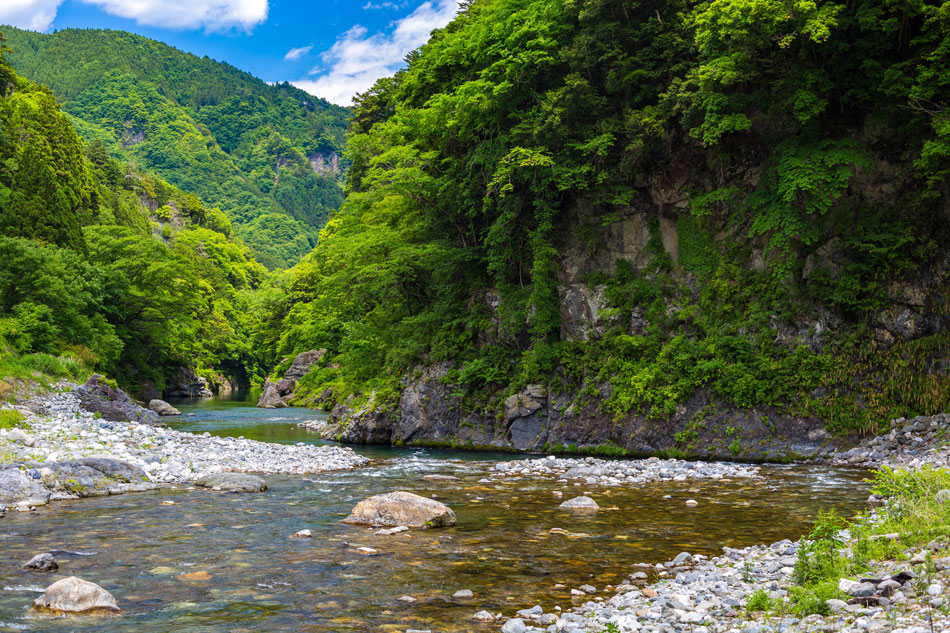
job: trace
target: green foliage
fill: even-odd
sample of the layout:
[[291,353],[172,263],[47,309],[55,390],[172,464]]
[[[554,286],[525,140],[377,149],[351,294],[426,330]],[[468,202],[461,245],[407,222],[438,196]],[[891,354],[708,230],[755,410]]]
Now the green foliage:
[[809,535],[800,545],[794,571],[794,575],[796,582],[807,587],[816,586],[828,580],[840,578],[846,567],[846,562],[839,552],[843,545],[843,541],[839,533],[848,526],[847,521],[833,510],[820,512]]
[[[6,234],[0,237],[0,374],[26,379],[34,374],[80,380],[93,369],[110,373],[133,387],[149,382],[161,388],[167,376],[186,366],[207,374],[224,371],[246,382],[248,374],[257,374],[257,355],[249,343],[257,324],[253,297],[265,280],[266,271],[235,236],[229,221],[219,210],[205,207],[199,198],[159,178],[113,160],[100,142],[81,146],[67,119],[59,113],[49,93],[15,75],[0,55],[0,72],[9,76],[8,94],[0,99],[0,129],[17,131],[15,136],[0,136],[12,157],[1,164],[14,170],[0,173],[0,194],[15,202],[32,196],[34,180],[19,178],[18,158],[41,141],[54,150],[32,168],[58,175],[56,181],[70,191],[31,198],[33,212],[17,206],[0,206],[0,218],[5,218]],[[60,202],[64,199],[91,201],[87,212],[65,211]],[[164,222],[159,237],[152,234],[149,209]],[[57,223],[44,217],[69,219],[67,234],[56,231]],[[21,108],[21,98],[39,98],[37,108]],[[29,220],[28,230],[16,228]]]
[[0,429],[10,429],[23,426],[25,418],[22,413],[14,409],[0,409]]
[[[286,84],[270,85],[226,64],[190,55],[154,41],[119,31],[65,29],[49,35],[12,29],[8,30],[11,64],[25,77],[51,87],[85,139],[98,141],[107,153],[155,172],[176,186],[196,194],[227,215],[250,244],[261,262],[271,267],[286,267],[300,260],[315,244],[318,231],[342,201],[341,171],[317,173],[310,160],[330,162],[342,155],[347,111]],[[24,161],[37,161],[47,149],[24,146]],[[266,231],[257,230],[272,223],[278,217],[282,228]],[[45,173],[32,168],[24,172],[39,180]],[[49,102],[47,108],[56,108],[48,92],[41,92]],[[67,196],[63,204],[85,207]],[[51,190],[52,185],[35,184],[33,189]],[[58,189],[67,190],[69,182],[58,181]]]
[[[326,347],[331,365],[308,389],[315,397],[333,386],[332,404],[376,391],[387,404],[417,366],[451,363],[448,379],[469,408],[495,412],[503,397],[533,382],[580,393],[580,405],[599,398],[608,415],[669,418],[696,393],[737,408],[774,407],[782,414],[821,416],[834,431],[870,430],[890,415],[936,411],[947,403],[946,371],[933,368],[947,341],[936,332],[885,351],[873,348],[872,334],[897,280],[935,257],[948,230],[942,182],[949,170],[942,132],[950,84],[943,71],[947,11],[928,4],[771,0],[664,1],[646,4],[483,0],[471,4],[408,60],[405,68],[358,97],[348,148],[347,201],[325,226],[315,249],[286,277],[286,293],[269,296],[256,342],[271,363],[309,348]],[[564,328],[565,295],[586,282],[598,323],[584,338]],[[253,152],[243,154],[260,190],[277,185]],[[253,143],[271,154],[287,149],[280,139],[261,133]],[[824,323],[831,312],[836,331],[804,332],[802,323]],[[239,233],[250,243],[269,221]],[[614,271],[601,254],[622,253]],[[242,144],[236,138],[221,145],[228,152]]]
[[771,598],[768,590],[763,588],[752,593],[746,600],[746,609],[751,612],[766,612],[771,610],[773,606],[773,602]]

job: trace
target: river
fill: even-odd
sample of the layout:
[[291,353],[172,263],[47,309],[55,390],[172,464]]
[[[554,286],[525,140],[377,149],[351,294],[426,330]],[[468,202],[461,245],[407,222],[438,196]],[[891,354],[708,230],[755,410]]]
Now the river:
[[[836,507],[847,514],[862,509],[869,490],[860,471],[799,466],[765,466],[762,479],[710,482],[663,482],[637,488],[608,489],[530,479],[480,483],[495,461],[516,458],[506,454],[356,447],[375,462],[361,470],[308,476],[266,476],[271,489],[263,494],[233,495],[184,488],[58,503],[34,516],[12,513],[0,521],[0,547],[4,553],[0,574],[0,631],[71,632],[75,631],[237,633],[256,631],[343,632],[400,632],[414,628],[436,632],[497,631],[499,625],[473,623],[471,616],[481,609],[509,614],[534,605],[570,607],[570,589],[587,583],[599,588],[623,581],[633,563],[667,561],[681,551],[714,555],[725,545],[736,547],[801,537],[819,510]],[[323,414],[303,409],[261,410],[240,399],[209,399],[176,404],[186,416],[171,422],[178,429],[286,443],[323,443],[296,423]],[[374,536],[371,529],[339,523],[357,501],[371,495],[399,489],[436,497],[454,509],[459,525],[448,529],[414,531],[394,536]],[[39,590],[65,574],[75,574],[111,590],[125,611],[109,618],[46,618],[32,615],[27,608]],[[559,510],[555,490],[570,496],[589,492],[605,510],[583,518]],[[45,576],[16,569],[34,554],[60,550],[61,571]],[[424,474],[453,474],[459,481],[427,481]],[[452,600],[452,594],[462,588],[475,592],[472,600]],[[300,529],[312,530],[313,539],[288,538]],[[566,528],[573,536],[548,533],[554,527]],[[376,555],[359,554],[359,545],[376,549]],[[687,497],[700,501],[698,507],[686,507]]]

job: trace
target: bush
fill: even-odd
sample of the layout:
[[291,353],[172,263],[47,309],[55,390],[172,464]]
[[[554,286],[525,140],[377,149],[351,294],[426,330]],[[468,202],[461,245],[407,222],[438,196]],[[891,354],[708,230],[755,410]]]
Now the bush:
[[747,602],[746,609],[751,612],[762,612],[772,610],[773,602],[767,589],[759,589],[749,596]]

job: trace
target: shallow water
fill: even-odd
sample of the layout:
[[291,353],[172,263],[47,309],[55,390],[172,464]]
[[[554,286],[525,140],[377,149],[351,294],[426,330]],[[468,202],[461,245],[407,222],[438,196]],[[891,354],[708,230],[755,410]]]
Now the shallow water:
[[[859,471],[795,467],[765,467],[765,479],[716,482],[659,483],[636,489],[609,489],[531,479],[479,484],[496,456],[421,450],[357,449],[379,461],[362,470],[313,476],[268,476],[271,491],[253,496],[178,489],[61,503],[32,517],[10,512],[0,523],[0,630],[42,631],[193,632],[292,631],[311,632],[402,631],[411,628],[439,631],[495,631],[498,626],[473,623],[470,615],[481,609],[509,613],[539,603],[547,609],[571,605],[570,588],[587,583],[599,588],[622,581],[633,563],[666,561],[681,551],[716,555],[724,544],[735,547],[801,536],[818,509],[858,510],[868,493]],[[389,537],[373,536],[373,530],[338,523],[359,499],[398,488],[436,497],[453,507],[459,519],[456,528],[412,532]],[[175,421],[178,428],[286,442],[319,441],[293,426],[301,417],[319,415],[305,410],[262,411],[220,401],[175,405],[194,416]],[[70,572],[102,585],[114,594],[125,611],[120,617],[35,619],[27,611],[36,590]],[[588,492],[606,509],[585,518],[558,511],[557,489],[567,497]],[[61,572],[47,576],[18,570],[33,554],[51,550],[93,553],[60,555]],[[459,589],[472,589],[475,599],[454,602],[450,596]],[[454,474],[460,481],[425,481],[423,474]],[[313,531],[313,539],[290,539],[290,534],[305,528]],[[553,527],[568,529],[574,536],[548,534]],[[375,548],[379,555],[360,555],[358,546]],[[411,605],[397,600],[404,594],[419,600]],[[685,507],[687,497],[700,501],[698,508]]]

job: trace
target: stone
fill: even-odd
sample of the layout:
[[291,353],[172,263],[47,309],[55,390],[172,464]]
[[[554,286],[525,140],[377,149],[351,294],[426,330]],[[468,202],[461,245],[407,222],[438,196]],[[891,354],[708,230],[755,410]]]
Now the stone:
[[158,414],[142,407],[135,403],[128,394],[120,389],[111,387],[101,375],[94,375],[75,391],[79,395],[81,407],[87,411],[100,414],[103,419],[111,421],[130,421],[155,426],[163,426]]
[[48,502],[51,493],[40,481],[36,480],[17,468],[10,466],[4,467],[0,465],[0,505],[17,505],[25,502],[27,506],[38,504],[42,505]]
[[417,601],[414,597],[406,595],[404,595],[397,599],[399,601],[409,604],[414,603]]
[[599,510],[600,506],[592,498],[585,496],[580,496],[564,502],[557,506],[561,509],[574,510]]
[[506,415],[506,419],[511,420],[528,416],[536,412],[542,408],[543,404],[526,392],[522,392],[508,397],[505,401]]
[[946,489],[940,489],[936,494],[934,498],[936,502],[941,503],[947,503],[950,499],[950,490]]
[[438,501],[403,491],[397,491],[371,497],[358,503],[343,521],[347,523],[369,525],[376,527],[395,526],[422,527],[445,527],[455,525],[456,517],[453,511],[447,506]]
[[98,585],[75,577],[70,577],[58,581],[47,587],[42,596],[38,597],[33,604],[36,609],[62,613],[84,613],[102,611],[116,612],[120,611],[114,596]]
[[481,622],[492,622],[495,620],[494,615],[487,611],[483,610],[474,614],[472,618],[473,620]]
[[836,599],[830,599],[825,601],[827,606],[828,606],[831,613],[838,613],[842,611],[847,607],[847,603],[845,601]]
[[223,472],[205,475],[197,480],[196,484],[200,486],[219,489],[223,491],[239,493],[242,492],[262,492],[268,489],[266,482],[261,478],[257,476],[245,473]]
[[31,571],[46,572],[51,572],[56,571],[59,567],[58,563],[51,553],[41,553],[33,557],[24,565],[23,569]]
[[687,552],[682,552],[675,557],[672,561],[673,565],[677,566],[692,563],[694,560],[693,556]]
[[256,406],[259,408],[271,409],[278,408],[284,408],[288,406],[286,402],[282,398],[274,382],[267,380],[264,385],[262,394]]
[[423,480],[432,481],[457,481],[460,479],[454,476],[448,475],[434,474],[430,474],[422,477]]
[[507,621],[501,629],[502,633],[526,633],[527,628],[523,620],[519,618],[515,618]]
[[13,442],[17,442],[31,448],[35,443],[35,438],[18,428],[14,428],[7,434],[7,438]]
[[182,414],[179,410],[163,400],[157,399],[151,399],[148,404],[148,408],[161,416],[179,416]]
[[473,591],[467,589],[463,589],[455,592],[452,597],[455,599],[470,599],[474,597]]
[[386,529],[382,529],[375,532],[374,531],[374,535],[381,536],[390,536],[404,532],[410,529],[406,526],[397,526],[397,527]]
[[290,367],[284,374],[284,378],[298,382],[308,373],[312,366],[320,362],[326,353],[327,349],[320,349],[318,350],[312,350],[301,353],[296,356]]
[[312,538],[312,532],[308,529],[303,529],[293,534],[291,538]]
[[698,506],[698,502],[692,499],[690,499],[685,502],[686,506],[690,507],[694,507]]

